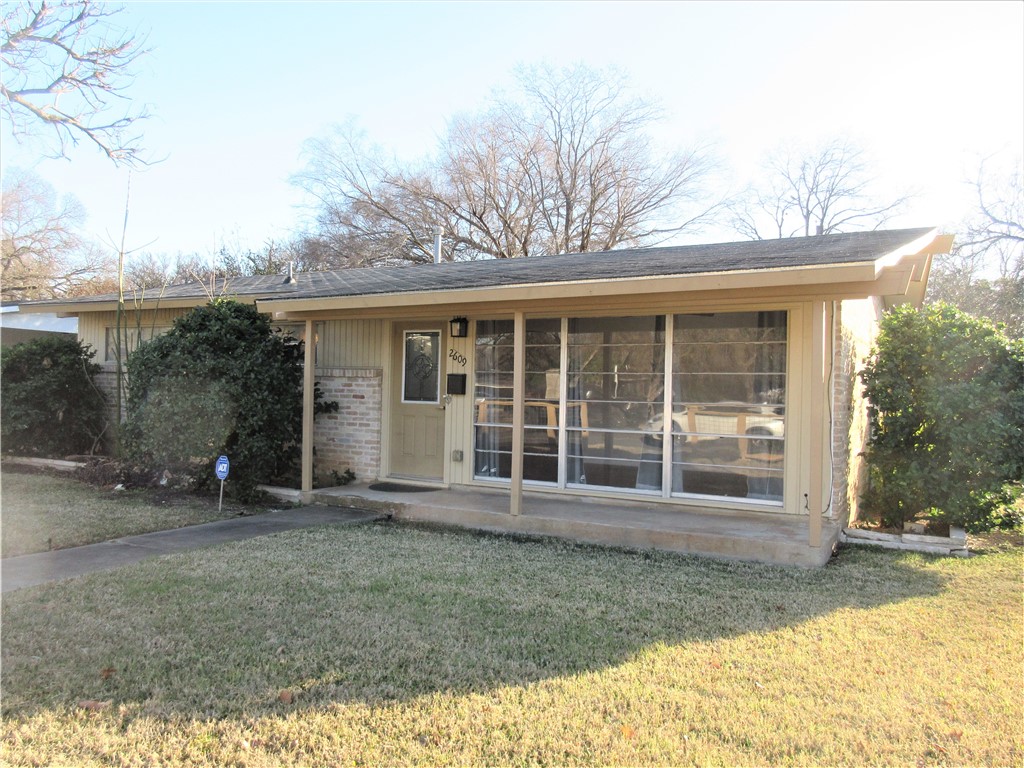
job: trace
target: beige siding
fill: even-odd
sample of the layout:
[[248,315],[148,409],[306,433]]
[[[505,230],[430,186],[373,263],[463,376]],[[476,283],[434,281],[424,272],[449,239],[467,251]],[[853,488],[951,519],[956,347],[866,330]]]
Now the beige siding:
[[[473,401],[474,337],[475,323],[471,322],[469,338],[454,339],[445,334],[446,344],[443,353],[446,357],[447,373],[467,374],[467,389],[465,395],[452,395],[447,406],[447,437],[446,441],[447,455],[447,482],[458,484],[467,484],[473,481]],[[454,451],[461,451],[463,457],[461,463],[452,459]],[[452,359],[449,352],[454,352],[456,357],[463,356],[458,359]],[[460,359],[465,359],[465,365],[461,364]]]
[[103,312],[105,313],[84,313],[79,316],[78,333],[79,339],[97,352],[96,362],[103,362],[102,358],[105,344],[105,328],[113,323],[114,313]]
[[[99,363],[107,362],[105,355],[107,328],[116,328],[117,322],[116,311],[84,313],[79,316],[79,338],[98,352],[95,359]],[[127,308],[122,318],[122,325],[131,332],[138,329],[167,328],[173,323],[174,319],[186,313],[188,309],[166,309],[137,312]]]
[[328,320],[322,322],[318,344],[318,367],[331,368],[385,368],[386,345],[386,320]]

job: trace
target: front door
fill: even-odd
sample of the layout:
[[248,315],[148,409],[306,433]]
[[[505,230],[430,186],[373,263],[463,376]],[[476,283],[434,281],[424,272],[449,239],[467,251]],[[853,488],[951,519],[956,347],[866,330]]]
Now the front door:
[[429,323],[395,325],[393,368],[395,375],[392,391],[392,419],[390,459],[391,474],[396,476],[436,480],[442,480],[444,464],[445,415],[442,382],[444,363],[441,326],[433,326]]

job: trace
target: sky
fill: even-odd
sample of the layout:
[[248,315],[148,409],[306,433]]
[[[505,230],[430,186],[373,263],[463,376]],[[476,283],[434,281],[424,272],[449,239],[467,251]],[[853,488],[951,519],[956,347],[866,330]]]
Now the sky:
[[[723,166],[718,178],[723,193],[757,181],[763,156],[785,144],[813,144],[844,136],[865,149],[881,195],[916,194],[890,226],[937,226],[951,232],[976,203],[970,184],[983,157],[991,167],[1019,163],[1024,151],[1024,2],[634,2],[517,2],[127,3],[118,22],[146,36],[150,53],[140,60],[128,95],[153,115],[140,124],[152,166],[129,173],[83,143],[65,159],[47,159],[38,141],[15,142],[6,124],[0,134],[1,168],[31,168],[57,189],[76,196],[87,210],[86,234],[107,243],[119,243],[131,179],[126,247],[137,252],[210,255],[220,247],[257,249],[270,239],[286,239],[309,223],[309,202],[290,180],[305,165],[304,142],[327,133],[331,125],[352,121],[386,152],[409,162],[430,155],[453,115],[480,110],[495,89],[512,89],[517,65],[583,63],[596,68],[615,67],[626,74],[638,93],[661,104],[666,114],[654,137],[666,150],[710,142]],[[740,239],[733,230],[717,225],[679,242],[713,242]]]

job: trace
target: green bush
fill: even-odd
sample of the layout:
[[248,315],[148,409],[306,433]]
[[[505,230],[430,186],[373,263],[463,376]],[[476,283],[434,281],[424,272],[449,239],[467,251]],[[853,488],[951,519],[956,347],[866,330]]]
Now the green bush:
[[77,340],[65,337],[44,337],[4,349],[0,363],[0,385],[3,389],[0,404],[0,430],[4,452],[47,457],[59,457],[95,452],[107,426],[106,403],[92,379],[101,368],[90,361],[96,353]]
[[276,334],[269,321],[252,306],[220,298],[177,319],[170,331],[140,346],[127,360],[129,387],[127,409],[126,444],[130,457],[175,471],[190,473],[197,488],[215,483],[214,464],[220,454],[228,455],[232,463],[226,490],[245,502],[254,499],[258,483],[272,482],[288,472],[301,454],[302,382],[302,346],[296,340]]
[[1014,523],[1014,514],[1008,509],[1016,495],[1014,488],[1024,473],[1024,341],[1010,339],[988,320],[975,318],[950,305],[936,304],[917,310],[907,306],[895,309],[884,317],[877,343],[861,375],[869,401],[872,432],[867,455],[872,486],[862,500],[866,512],[880,517],[884,524],[899,526],[906,520],[926,515],[976,532]]

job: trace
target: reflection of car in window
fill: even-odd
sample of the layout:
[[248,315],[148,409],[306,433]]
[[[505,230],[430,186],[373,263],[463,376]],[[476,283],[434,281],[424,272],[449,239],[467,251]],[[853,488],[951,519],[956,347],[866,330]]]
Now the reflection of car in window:
[[[743,458],[753,457],[771,460],[775,452],[769,450],[768,441],[784,439],[784,406],[771,404],[752,404],[735,401],[725,401],[714,403],[689,404],[673,412],[673,433],[685,435],[685,442],[690,443],[740,437],[740,453]],[[660,428],[660,419],[652,419],[648,426],[649,431],[654,432]]]
[[690,404],[681,412],[673,413],[674,429],[687,434],[687,443],[735,437],[740,437],[739,446],[741,458],[757,458],[770,461],[782,459],[778,452],[771,450],[771,443],[784,437],[785,428],[783,407],[778,405],[765,405],[736,402],[722,402],[707,404]]

